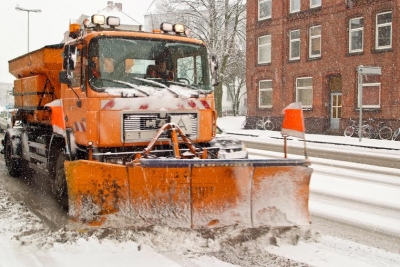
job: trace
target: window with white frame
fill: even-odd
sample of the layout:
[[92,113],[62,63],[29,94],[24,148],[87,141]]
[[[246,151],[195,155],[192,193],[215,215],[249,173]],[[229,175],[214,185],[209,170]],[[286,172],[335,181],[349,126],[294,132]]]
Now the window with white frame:
[[258,20],[260,20],[267,19],[272,17],[272,0],[259,0],[258,3]]
[[262,36],[258,38],[258,64],[263,64],[272,62],[271,61],[271,35],[265,35],[267,36]]
[[310,8],[313,8],[321,6],[321,4],[322,0],[310,0]]
[[385,12],[377,14],[376,19],[376,30],[375,45],[376,49],[384,49],[391,48],[392,46],[392,13],[391,11],[389,12]]
[[321,25],[317,25],[319,26],[313,26],[309,28],[309,57],[312,58],[320,57],[321,55]]
[[362,17],[351,19],[350,18],[349,25],[349,51],[350,53],[357,52],[362,52],[363,50],[363,42],[364,22]]
[[299,60],[300,58],[300,30],[291,30],[289,34],[290,41],[289,52],[289,60]]
[[262,80],[260,81],[259,82],[259,107],[262,108],[268,108],[272,107],[273,101],[272,103],[273,98],[272,87],[272,80]]
[[299,12],[300,10],[300,0],[290,0],[290,13],[292,13]]
[[301,102],[303,108],[312,108],[313,96],[313,81],[312,77],[304,77],[300,78],[296,78],[296,102]]
[[[362,92],[362,104],[363,108],[380,108],[381,88],[381,75],[363,75]],[[358,108],[361,107],[359,106],[360,102],[358,100]]]

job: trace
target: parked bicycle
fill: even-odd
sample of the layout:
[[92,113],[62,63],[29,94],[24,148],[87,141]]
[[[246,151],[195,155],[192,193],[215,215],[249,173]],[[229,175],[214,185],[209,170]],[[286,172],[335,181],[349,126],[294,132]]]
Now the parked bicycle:
[[264,117],[256,122],[256,129],[263,130],[268,130],[270,131],[274,129],[274,125],[269,116],[268,116],[266,120],[265,117]]
[[[385,125],[385,122],[379,122],[378,125],[374,125],[366,124],[362,126],[365,126],[365,130],[368,136],[365,138],[376,138],[379,136],[380,139],[385,140],[389,140],[392,138],[393,132],[392,128],[389,126]],[[371,118],[367,120],[369,120],[370,122],[375,121]]]
[[[348,137],[357,136],[358,136],[359,127],[357,122],[354,120],[350,119],[350,125],[345,128],[344,132],[344,136]],[[366,125],[362,125],[361,130],[361,136],[365,138],[368,138],[369,134],[366,130],[367,126]]]
[[241,129],[254,129],[253,125],[252,124],[248,118],[247,116],[246,118],[243,122],[241,126]]
[[393,132],[392,139],[393,141],[400,140],[400,126]]

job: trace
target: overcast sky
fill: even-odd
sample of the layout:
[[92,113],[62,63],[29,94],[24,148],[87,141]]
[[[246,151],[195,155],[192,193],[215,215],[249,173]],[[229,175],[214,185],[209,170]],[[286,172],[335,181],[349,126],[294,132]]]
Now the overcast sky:
[[[64,32],[68,30],[70,19],[76,19],[82,14],[91,15],[103,9],[107,6],[107,0],[10,0],[2,2],[2,7],[0,11],[2,22],[0,25],[1,38],[0,45],[0,82],[13,83],[14,77],[8,71],[8,61],[28,52],[28,12],[18,11],[14,8],[18,5],[23,8],[32,9],[40,9],[42,13],[36,13],[30,12],[29,17],[29,50],[32,51],[39,49],[46,45],[56,44],[63,40]],[[131,17],[141,24],[144,24],[144,16],[152,1],[148,0],[120,0],[112,2],[122,3],[122,10]]]

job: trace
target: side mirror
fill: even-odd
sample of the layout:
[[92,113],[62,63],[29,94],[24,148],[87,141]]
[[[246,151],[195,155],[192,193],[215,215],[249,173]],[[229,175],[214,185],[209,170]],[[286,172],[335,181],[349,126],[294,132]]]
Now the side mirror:
[[219,85],[218,74],[217,72],[218,68],[218,63],[217,59],[215,55],[211,55],[211,64],[210,62],[211,71],[212,85],[215,86]]
[[71,79],[70,79],[66,70],[63,70],[59,72],[59,82],[63,84],[68,84],[70,87],[71,83]]
[[68,70],[66,71],[71,71],[75,69],[77,56],[77,50],[76,45],[69,45],[65,47],[63,55],[63,69]]
[[77,56],[77,49],[76,45],[68,45],[64,48],[63,57],[63,71],[60,71],[59,75],[59,79],[60,83],[64,83],[69,85],[69,87],[72,83],[72,71],[75,69]]

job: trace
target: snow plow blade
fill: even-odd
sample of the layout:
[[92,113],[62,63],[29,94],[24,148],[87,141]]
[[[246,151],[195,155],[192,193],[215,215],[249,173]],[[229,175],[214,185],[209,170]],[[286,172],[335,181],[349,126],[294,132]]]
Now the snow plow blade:
[[95,225],[102,225],[111,214],[133,221],[143,221],[147,223],[189,228],[218,227],[237,224],[247,227],[310,225],[308,206],[310,178],[312,171],[307,160],[276,159],[270,160],[241,160],[191,159],[141,159],[125,166],[84,160],[65,162],[65,167],[69,198],[69,215],[73,220]]

